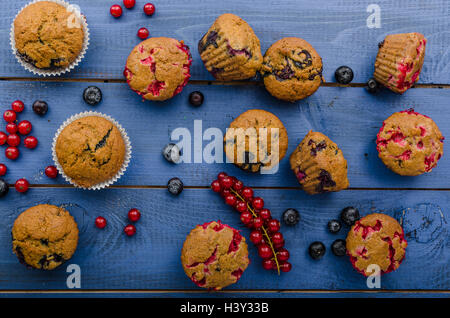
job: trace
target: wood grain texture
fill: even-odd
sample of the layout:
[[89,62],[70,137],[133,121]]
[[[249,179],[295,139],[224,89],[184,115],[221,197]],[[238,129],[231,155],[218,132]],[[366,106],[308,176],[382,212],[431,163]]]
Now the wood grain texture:
[[[87,18],[91,33],[91,44],[82,65],[65,77],[86,78],[121,78],[126,58],[133,47],[140,42],[136,34],[139,28],[145,26],[150,30],[151,36],[168,36],[183,40],[190,46],[193,56],[192,79],[213,79],[203,66],[197,51],[197,42],[219,15],[228,12],[238,14],[251,25],[260,39],[263,53],[273,43],[283,37],[294,36],[303,38],[312,44],[324,59],[324,75],[326,81],[334,81],[334,70],[341,65],[349,65],[355,72],[355,82],[366,82],[373,72],[373,64],[378,49],[377,45],[388,33],[421,32],[428,38],[428,42],[424,68],[420,77],[420,83],[450,83],[450,34],[448,30],[450,23],[450,3],[445,0],[413,1],[377,1],[381,9],[381,29],[369,29],[366,25],[366,20],[370,14],[365,11],[373,1],[357,0],[329,0],[325,1],[289,0],[277,1],[251,0],[246,1],[232,0],[224,2],[208,0],[198,1],[187,1],[181,0],[161,1],[155,0],[156,14],[150,18],[144,15],[140,3],[132,10],[126,10],[120,19],[113,18],[109,13],[109,8],[112,3],[108,1],[72,0],[71,3],[79,5]],[[0,15],[0,41],[3,45],[0,50],[0,77],[33,77],[33,75],[22,68],[12,55],[9,45],[9,37],[10,25],[18,11],[27,1],[4,1]]]
[[[428,89],[414,89],[403,96],[397,96],[387,90],[375,96],[366,92],[364,88],[348,88],[322,87],[309,99],[296,103],[283,103],[272,98],[261,86],[189,86],[178,96],[167,102],[161,103],[144,102],[124,84],[97,84],[103,91],[104,100],[96,107],[89,107],[82,99],[83,89],[90,84],[76,83],[9,82],[0,82],[0,105],[8,105],[17,98],[23,99],[26,104],[26,111],[20,115],[19,120],[28,119],[34,124],[32,134],[39,139],[38,149],[30,150],[22,147],[21,157],[14,162],[7,159],[0,153],[0,161],[7,164],[9,171],[5,177],[8,182],[13,183],[19,178],[26,177],[32,184],[66,184],[62,178],[52,180],[43,175],[43,169],[51,162],[51,143],[58,127],[73,114],[89,110],[95,110],[112,116],[125,128],[131,140],[133,151],[131,163],[124,176],[119,180],[118,185],[141,185],[164,186],[171,177],[179,176],[187,186],[208,186],[220,170],[225,170],[253,186],[274,187],[298,187],[297,180],[290,169],[288,157],[310,129],[324,133],[340,146],[348,162],[350,186],[356,188],[449,188],[450,160],[444,147],[444,155],[433,172],[417,177],[404,177],[397,175],[386,168],[378,157],[375,145],[376,135],[383,121],[394,112],[412,107],[434,119],[445,136],[450,136],[450,114],[447,110],[450,90]],[[272,112],[278,116],[286,126],[289,137],[289,146],[286,158],[282,160],[279,171],[272,175],[263,175],[244,172],[231,164],[190,163],[175,165],[168,163],[161,154],[163,147],[171,141],[170,137],[173,130],[180,127],[188,128],[194,140],[194,120],[202,120],[203,131],[211,127],[217,127],[224,133],[230,122],[245,110],[253,108],[261,108]],[[39,117],[32,112],[31,105],[35,99],[43,99],[49,103],[49,111],[45,117]],[[188,94],[194,90],[201,90],[205,96],[205,102],[199,109],[188,104]],[[194,159],[194,146],[192,141],[192,162]],[[210,141],[203,141],[203,147],[207,145]]]
[[[32,189],[25,195],[12,192],[6,200],[0,201],[0,286],[0,290],[40,290],[57,289],[66,290],[66,265],[52,272],[26,269],[11,252],[10,230],[13,222],[20,212],[32,205],[43,202],[65,206],[74,216],[80,228],[79,246],[74,256],[67,264],[77,264],[81,267],[82,289],[143,289],[198,290],[185,275],[180,264],[180,251],[185,237],[194,226],[212,220],[220,219],[225,223],[242,230],[242,234],[248,239],[249,230],[241,225],[237,214],[224,204],[221,198],[210,190],[187,189],[178,197],[173,197],[164,189],[110,189],[97,192],[89,192],[73,189]],[[364,277],[353,269],[347,257],[339,258],[334,256],[329,249],[332,242],[338,238],[345,238],[347,229],[343,229],[338,235],[329,234],[326,227],[328,220],[338,217],[340,209],[351,204],[358,207],[363,215],[374,212],[381,212],[396,217],[403,225],[408,240],[407,257],[397,271],[383,276],[381,280],[382,289],[409,290],[448,290],[450,283],[447,267],[449,260],[449,231],[448,216],[444,213],[450,202],[450,193],[438,191],[346,191],[335,194],[311,197],[297,190],[258,190],[256,194],[262,196],[276,219],[287,207],[294,207],[301,212],[301,222],[295,227],[282,226],[282,232],[286,239],[286,246],[291,253],[292,271],[279,277],[273,272],[267,272],[262,268],[254,246],[250,244],[249,251],[252,262],[240,281],[226,290],[367,290]],[[137,235],[130,238],[123,233],[127,210],[132,207],[139,208],[144,216],[137,224]],[[328,250],[323,259],[314,262],[307,254],[307,245],[316,240],[323,241]],[[99,215],[106,217],[109,223],[103,231],[94,228],[94,219]]]

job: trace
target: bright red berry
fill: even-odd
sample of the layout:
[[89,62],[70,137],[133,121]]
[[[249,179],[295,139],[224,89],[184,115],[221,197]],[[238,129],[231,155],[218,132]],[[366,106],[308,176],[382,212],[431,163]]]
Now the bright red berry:
[[17,133],[18,129],[18,126],[14,123],[8,123],[6,126],[6,130],[8,133],[13,134]]
[[104,217],[100,216],[95,219],[95,226],[100,229],[102,229],[106,227],[107,223],[106,219]]
[[2,164],[0,164],[0,176],[4,176],[7,172],[7,168],[6,165]]
[[264,203],[263,199],[259,197],[255,197],[252,202],[252,206],[256,209],[262,209],[264,207]]
[[253,191],[252,189],[248,187],[244,187],[242,190],[242,195],[247,201],[251,201],[250,200],[253,196]]
[[128,9],[130,9],[134,7],[136,2],[135,0],[123,0],[123,2],[124,6]]
[[155,10],[155,6],[151,3],[146,3],[148,4],[145,4],[143,9],[146,15],[151,16],[154,14]]
[[258,253],[261,258],[266,259],[270,259],[272,256],[273,258],[273,253],[269,245],[265,244],[260,244],[258,247]]
[[273,243],[273,247],[278,250],[279,249],[280,249],[284,246],[285,242],[284,240],[278,243]]
[[262,263],[263,268],[267,270],[271,270],[276,268],[276,264],[274,260],[272,259],[264,259]]
[[283,242],[284,241],[284,237],[283,236],[280,232],[277,232],[273,234],[272,233],[271,237],[274,244],[275,246],[275,244],[279,244]]
[[24,139],[24,144],[26,148],[33,149],[37,147],[38,141],[36,137],[32,136],[29,136]]
[[19,113],[23,111],[24,109],[24,103],[22,102],[23,101],[17,100],[12,103],[12,110],[16,112],[17,113]]
[[221,183],[221,181],[224,177],[229,176],[224,172],[220,172],[217,177],[217,178]]
[[230,189],[232,187],[233,183],[233,179],[231,177],[227,176],[226,176],[224,177],[223,177],[221,181],[221,185],[226,189]]
[[136,227],[134,225],[128,224],[130,225],[125,226],[124,231],[125,232],[127,236],[133,236],[136,232]]
[[231,190],[229,189],[222,189],[221,194],[222,197],[224,198],[229,195],[232,194]]
[[220,182],[218,180],[214,180],[211,184],[211,188],[214,192],[218,193],[222,190]]
[[256,217],[254,218],[253,219],[253,227],[256,229],[258,229],[262,227],[264,222],[263,221],[261,217]]
[[262,209],[259,214],[261,218],[265,221],[270,219],[271,217],[271,213],[269,209]]
[[29,121],[25,120],[22,120],[18,125],[18,130],[20,134],[25,135],[29,134],[30,133],[32,129],[32,125]]
[[0,132],[0,145],[4,145],[6,143],[8,135],[6,133],[2,132]]
[[272,219],[267,222],[267,227],[270,232],[274,233],[279,231],[280,229],[280,223],[279,221],[275,219]]
[[149,35],[149,32],[147,28],[143,27],[139,29],[137,34],[139,38],[143,39],[147,39]]
[[27,191],[28,191],[29,186],[29,182],[25,179],[23,178],[18,180],[17,180],[15,184],[15,188],[18,192],[23,193]]
[[16,147],[20,144],[21,140],[19,136],[16,134],[9,134],[7,138],[7,143],[9,146]]
[[292,265],[288,262],[284,262],[280,264],[279,263],[280,269],[283,272],[288,272],[292,269]]
[[255,244],[256,245],[260,244],[263,238],[263,237],[262,233],[258,230],[255,230],[250,233],[250,238],[251,242]]
[[277,254],[277,259],[281,262],[287,261],[288,260],[290,255],[288,251],[284,248],[280,249],[276,254]]
[[3,115],[4,120],[9,123],[12,122],[16,121],[17,115],[16,117],[16,113],[12,110],[6,110]]
[[235,205],[237,201],[237,199],[235,195],[231,194],[225,197],[225,200],[226,204],[230,205],[231,206],[235,206]]
[[238,201],[235,206],[236,210],[241,213],[245,212],[246,210],[247,212],[247,205],[246,203],[242,201]]
[[20,153],[18,149],[19,148],[13,147],[7,147],[5,151],[5,154],[8,159],[13,160],[17,159],[18,158]]
[[252,221],[252,214],[249,212],[243,212],[242,214],[241,212],[240,218],[243,224],[247,225],[248,224]]
[[232,187],[235,191],[239,192],[244,188],[244,184],[239,180],[235,180],[232,186]]
[[121,16],[123,11],[122,12],[122,7],[120,5],[114,4],[116,5],[112,5],[110,9],[110,13],[113,17],[118,18]]
[[53,179],[57,177],[58,175],[58,171],[56,167],[54,166],[48,166],[45,168],[45,172],[46,176]]
[[141,215],[140,211],[138,209],[134,208],[130,210],[129,209],[128,215],[128,219],[132,222],[136,222],[140,219]]

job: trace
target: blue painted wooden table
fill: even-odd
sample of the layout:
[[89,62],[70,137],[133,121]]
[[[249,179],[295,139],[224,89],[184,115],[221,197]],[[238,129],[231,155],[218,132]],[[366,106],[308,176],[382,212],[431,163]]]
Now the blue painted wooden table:
[[[73,0],[87,17],[91,33],[91,44],[82,64],[69,74],[58,78],[45,79],[32,76],[17,63],[9,48],[9,30],[13,18],[26,1],[2,1],[0,13],[0,103],[3,113],[14,99],[24,100],[27,108],[20,118],[33,121],[33,133],[40,141],[36,150],[23,149],[21,157],[13,162],[1,156],[9,169],[6,179],[10,184],[23,176],[33,184],[27,194],[19,194],[13,189],[0,203],[0,295],[38,297],[49,294],[62,297],[81,296],[166,297],[339,297],[448,297],[450,287],[449,252],[450,160],[446,154],[431,173],[417,177],[401,177],[389,171],[377,157],[375,138],[382,121],[394,112],[412,107],[434,119],[445,136],[450,136],[450,113],[448,109],[450,94],[450,2],[443,0],[415,1],[376,1],[381,9],[381,28],[368,28],[366,24],[368,1],[329,0],[325,1],[287,0],[283,1],[230,0],[220,4],[216,1],[155,0],[156,14],[148,19],[141,10],[144,1],[139,0],[137,6],[116,20],[108,13],[113,1]],[[202,120],[202,131],[214,126],[224,131],[233,118],[249,108],[261,108],[273,112],[282,120],[289,132],[289,155],[310,129],[323,132],[341,147],[348,162],[350,188],[341,192],[310,196],[299,190],[286,158],[281,162],[279,172],[273,175],[246,174],[232,165],[198,163],[171,165],[160,156],[163,146],[169,142],[173,129],[184,127],[194,132],[194,120]],[[254,246],[250,245],[251,264],[239,282],[222,292],[208,293],[199,289],[185,276],[180,263],[180,251],[185,235],[197,224],[219,219],[239,229],[248,238],[249,231],[242,226],[237,215],[207,188],[218,172],[223,170],[236,176],[262,196],[276,218],[288,207],[300,210],[302,220],[296,227],[282,227],[293,266],[292,272],[280,276],[263,270]],[[196,43],[218,15],[226,12],[236,13],[248,21],[261,41],[263,52],[275,41],[286,36],[300,36],[312,44],[323,58],[325,83],[311,98],[295,103],[285,103],[272,98],[258,81],[231,83],[218,83],[207,73],[196,51]],[[50,150],[54,133],[65,119],[76,113],[92,109],[82,101],[82,91],[88,84],[102,88],[104,99],[95,109],[116,118],[128,132],[133,146],[133,158],[125,175],[111,188],[95,192],[75,189],[59,178],[53,181],[44,176],[43,169],[52,162]],[[345,238],[346,230],[335,236],[326,231],[327,220],[337,218],[341,209],[350,205],[358,207],[363,215],[375,212],[387,213],[402,222],[409,243],[405,260],[396,272],[382,276],[380,289],[367,289],[365,278],[353,270],[348,258],[336,258],[329,250],[321,261],[313,261],[307,254],[307,248],[312,241],[323,241],[328,248],[336,238]],[[122,71],[129,52],[139,41],[135,33],[142,26],[148,27],[152,36],[168,36],[184,40],[193,53],[192,80],[181,94],[164,103],[144,102],[128,88],[122,77]],[[63,204],[75,217],[80,229],[80,241],[75,255],[68,263],[51,272],[28,269],[19,264],[11,249],[10,233],[13,221],[23,210],[39,203]],[[371,76],[378,43],[389,33],[422,32],[428,39],[425,63],[418,85],[402,96],[385,91],[377,95],[368,94],[362,84]],[[139,208],[144,215],[137,225],[138,234],[128,239],[123,233],[127,211],[132,207]],[[350,65],[356,74],[352,86],[342,87],[334,83],[334,70],[341,65]],[[71,263],[81,267],[81,289],[68,289],[66,268]],[[168,180],[176,176],[183,180],[186,188],[179,197],[172,197],[165,188]],[[51,110],[41,119],[31,111],[31,103],[37,99],[47,100]],[[199,108],[190,107],[187,96],[194,90],[202,90],[207,101]],[[102,231],[94,228],[94,219],[99,215],[105,216],[110,224]]]

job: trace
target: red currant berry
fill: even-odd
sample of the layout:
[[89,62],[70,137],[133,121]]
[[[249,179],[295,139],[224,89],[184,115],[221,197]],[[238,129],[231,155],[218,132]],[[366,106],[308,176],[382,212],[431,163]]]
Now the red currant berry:
[[217,179],[221,182],[224,177],[229,176],[224,172],[220,172],[217,177]]
[[10,146],[15,147],[19,145],[21,141],[20,137],[16,134],[10,134],[7,138],[7,144]]
[[8,135],[6,133],[2,132],[0,132],[0,145],[4,145],[6,143]]
[[102,229],[106,227],[107,223],[106,219],[104,217],[100,216],[95,219],[95,226],[100,229]]
[[279,263],[280,269],[283,272],[288,272],[292,269],[292,265],[288,262],[284,262],[280,264]]
[[128,219],[133,222],[137,222],[140,219],[141,215],[140,211],[138,209],[134,208],[130,210],[129,209],[128,215]]
[[123,0],[123,2],[124,6],[128,9],[130,9],[134,7],[136,2],[135,0]]
[[277,254],[277,258],[280,262],[284,262],[288,260],[290,255],[288,251],[284,248],[283,248],[279,250],[278,250],[276,254]]
[[284,240],[278,243],[275,243],[273,244],[274,248],[278,250],[279,249],[280,249],[284,246],[285,242]]
[[253,195],[253,191],[252,189],[248,187],[244,187],[242,190],[242,196],[248,201],[250,201],[252,199]]
[[221,185],[226,189],[230,189],[233,184],[233,181],[231,177],[227,176],[223,177],[221,181]]
[[13,134],[17,133],[18,129],[18,126],[14,123],[8,123],[6,126],[6,130],[8,133]]
[[122,7],[120,5],[114,4],[116,5],[112,5],[110,9],[110,13],[113,17],[118,18],[122,15]]
[[246,212],[247,210],[247,205],[246,203],[242,201],[238,201],[235,206],[236,210],[241,213]]
[[29,182],[25,179],[23,178],[18,180],[17,180],[15,184],[15,188],[18,192],[23,193],[27,191],[28,191],[29,186]]
[[137,34],[139,38],[143,39],[147,39],[149,35],[149,32],[147,28],[143,27],[139,29]]
[[154,14],[155,10],[155,6],[151,3],[146,3],[148,4],[145,4],[143,9],[146,15],[151,16]]
[[229,190],[231,189],[222,189],[221,194],[222,197],[224,198],[229,195],[233,193]]
[[240,218],[243,224],[247,225],[248,224],[252,221],[252,214],[249,212],[243,212],[242,214],[241,212]]
[[265,259],[262,261],[262,265],[265,270],[271,270],[276,268],[276,264],[274,260],[272,259]]
[[125,232],[127,236],[133,236],[136,232],[136,227],[134,225],[128,224],[130,225],[125,226],[124,231]]
[[221,190],[222,189],[219,181],[218,180],[214,180],[211,184],[211,188],[214,192],[219,193]]
[[38,141],[36,137],[32,136],[29,136],[24,139],[24,144],[26,148],[33,149],[37,147]]
[[16,117],[16,113],[12,110],[6,110],[3,115],[4,120],[9,123],[12,122],[16,121],[17,115]]
[[20,134],[25,135],[29,134],[30,133],[32,129],[32,125],[29,121],[25,120],[22,120],[18,125],[18,130]]
[[272,219],[267,222],[267,224],[268,230],[273,233],[278,232],[280,229],[280,223],[279,221],[275,219]]
[[272,256],[273,258],[273,253],[269,245],[265,244],[260,244],[258,247],[258,253],[261,258],[266,259],[270,259]]
[[6,165],[2,164],[0,164],[0,176],[4,176],[7,172],[7,168]]
[[263,237],[262,233],[258,230],[255,230],[250,233],[250,241],[256,245],[260,244],[263,238]]
[[19,113],[23,111],[24,109],[24,103],[22,102],[23,101],[17,100],[12,103],[12,110],[16,112],[17,113]]
[[253,227],[256,229],[258,229],[262,227],[264,222],[263,221],[261,217],[256,217],[254,218],[253,219]]
[[231,206],[234,206],[236,204],[237,200],[236,196],[232,194],[225,196],[225,203]]
[[262,209],[259,214],[261,218],[265,221],[269,220],[271,218],[271,214],[270,210],[266,209]]
[[47,177],[52,178],[56,178],[58,175],[58,171],[56,167],[54,166],[47,166],[45,169],[45,173]]
[[239,192],[243,189],[244,185],[241,180],[237,180],[233,182],[232,188],[238,192]]
[[18,158],[20,153],[18,149],[19,148],[13,147],[7,147],[5,151],[5,154],[8,159],[13,160],[17,159]]
[[275,244],[279,244],[283,242],[284,240],[283,235],[279,232],[277,232],[273,234],[272,233],[271,237],[274,244],[275,246]]
[[252,206],[256,209],[262,209],[264,207],[264,203],[263,199],[259,197],[255,197],[252,202]]

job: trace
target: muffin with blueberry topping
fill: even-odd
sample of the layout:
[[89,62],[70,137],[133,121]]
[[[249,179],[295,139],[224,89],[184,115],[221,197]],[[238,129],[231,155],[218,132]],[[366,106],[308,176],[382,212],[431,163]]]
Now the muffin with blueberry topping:
[[303,99],[313,94],[319,87],[323,81],[322,73],[323,67],[321,58],[313,47],[309,43],[302,39],[293,37],[284,38],[274,43],[265,53],[263,65],[260,72],[263,77],[265,86],[271,95],[279,99],[292,102]]
[[316,194],[326,192],[336,192],[348,188],[349,184],[347,176],[347,162],[338,146],[326,136],[319,132],[308,131],[309,132],[291,155],[290,160],[291,169],[294,171],[295,175],[303,190],[309,194]]
[[253,30],[246,21],[233,14],[227,13],[218,17],[208,31],[198,43],[198,50],[201,58],[206,68],[216,79],[225,81],[230,80],[242,80],[254,77],[261,66],[263,60],[260,47],[260,43]]

